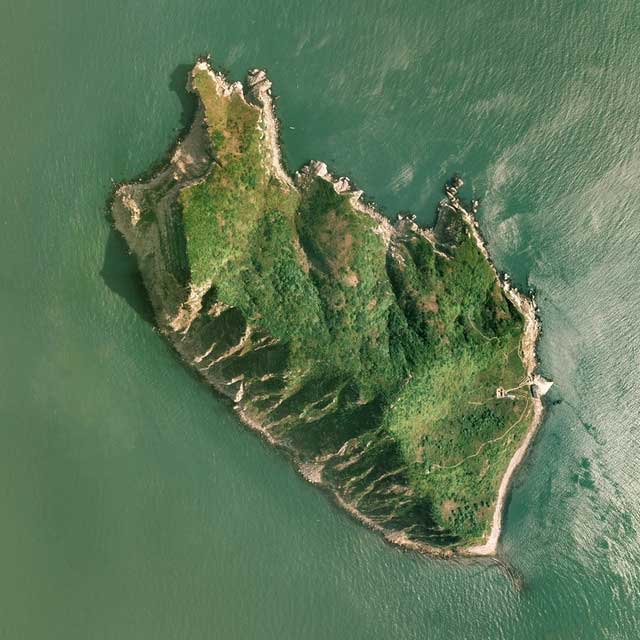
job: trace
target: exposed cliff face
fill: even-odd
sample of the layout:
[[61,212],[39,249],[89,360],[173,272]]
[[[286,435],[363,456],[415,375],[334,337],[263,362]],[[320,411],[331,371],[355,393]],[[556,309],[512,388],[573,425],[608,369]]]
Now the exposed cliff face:
[[[435,231],[421,229],[407,218],[394,225],[361,200],[346,178],[335,179],[322,162],[312,162],[291,178],[282,168],[268,80],[262,70],[250,73],[248,99],[239,83],[229,84],[201,60],[192,71],[189,83],[201,102],[189,134],[179,143],[168,165],[147,182],[121,185],[112,204],[115,223],[135,254],[161,330],[190,365],[231,401],[244,421],[290,453],[305,478],[330,490],[342,506],[398,544],[444,553],[484,539],[490,527],[500,481],[534,417],[534,402],[529,396],[526,377],[533,372],[536,357],[524,358],[521,348],[533,353],[523,316],[533,323],[533,306],[518,293],[505,294],[475,232],[473,221],[453,194],[441,204]],[[508,391],[508,398],[496,398],[497,387]]]

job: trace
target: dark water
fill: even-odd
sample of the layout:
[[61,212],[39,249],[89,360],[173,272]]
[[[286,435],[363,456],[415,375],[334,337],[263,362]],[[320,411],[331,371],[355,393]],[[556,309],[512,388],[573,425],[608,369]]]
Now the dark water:
[[[307,2],[225,1],[54,3],[27,1],[4,4],[0,24],[0,284],[0,638],[279,638],[640,638],[639,332],[640,150],[640,5],[630,0],[553,2]],[[249,67],[266,66],[275,84],[289,166],[317,157],[350,176],[389,213],[412,208],[423,222],[431,221],[443,179],[458,169],[483,201],[482,226],[499,266],[537,289],[545,328],[541,349],[544,373],[557,381],[547,420],[514,485],[500,553],[525,584],[519,592],[501,569],[486,561],[442,562],[400,552],[348,518],[294,473],[284,458],[238,424],[228,408],[183,368],[152,328],[134,267],[104,216],[112,181],[132,178],[158,160],[170,145],[190,106],[182,91],[185,66],[205,50],[237,80]]]

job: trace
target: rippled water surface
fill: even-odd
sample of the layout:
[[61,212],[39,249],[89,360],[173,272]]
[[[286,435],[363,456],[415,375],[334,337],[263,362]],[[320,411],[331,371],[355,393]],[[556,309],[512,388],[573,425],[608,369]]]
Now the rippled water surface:
[[[0,637],[9,639],[312,638],[621,638],[640,638],[640,473],[640,382],[640,216],[640,5],[633,1],[444,2],[208,0],[88,3],[28,1],[4,5],[0,27],[0,286]],[[131,179],[159,159],[170,145],[191,107],[183,92],[186,66],[206,50],[237,80],[251,67],[266,66],[274,82],[288,163],[293,168],[310,158],[324,159],[339,173],[347,173],[389,213],[411,208],[423,223],[431,221],[442,181],[460,170],[484,203],[480,221],[498,265],[537,290],[545,330],[540,349],[543,372],[556,381],[546,422],[515,481],[500,549],[509,571],[485,561],[437,561],[398,551],[350,519],[296,475],[284,458],[242,427],[224,404],[187,371],[153,331],[135,269],[104,215],[113,180]]]

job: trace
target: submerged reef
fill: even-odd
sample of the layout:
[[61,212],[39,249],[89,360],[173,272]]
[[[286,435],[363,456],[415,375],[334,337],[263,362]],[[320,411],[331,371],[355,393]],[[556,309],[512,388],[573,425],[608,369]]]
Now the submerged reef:
[[312,161],[291,177],[282,166],[269,80],[262,70],[249,73],[246,91],[241,83],[230,84],[202,58],[189,74],[188,85],[199,101],[191,129],[177,145],[168,163],[149,179],[119,186],[111,204],[114,221],[136,258],[154,310],[157,326],[187,363],[231,402],[241,419],[275,445],[285,449],[305,478],[329,491],[342,507],[395,543],[419,550],[443,554],[495,552],[507,484],[540,420],[545,381],[535,375],[535,347],[539,329],[533,303],[496,274],[473,219],[477,203],[464,204],[459,198],[460,178],[447,184],[434,229],[419,228],[413,216],[399,216],[394,224],[364,202],[349,180],[332,176],[324,163]]

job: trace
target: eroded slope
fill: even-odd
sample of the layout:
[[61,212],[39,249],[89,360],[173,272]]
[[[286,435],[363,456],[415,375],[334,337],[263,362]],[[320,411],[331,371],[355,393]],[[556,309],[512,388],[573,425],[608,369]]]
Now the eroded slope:
[[[524,320],[521,311],[526,299],[505,294],[453,189],[440,205],[436,231],[420,229],[408,218],[394,225],[361,202],[346,179],[334,180],[322,163],[312,163],[290,178],[281,168],[268,81],[262,71],[250,73],[251,100],[245,98],[241,84],[229,85],[202,60],[191,73],[190,83],[201,103],[189,135],[178,145],[169,165],[148,182],[120,186],[113,203],[114,218],[138,260],[161,329],[181,354],[206,380],[231,399],[242,419],[289,452],[307,478],[329,489],[343,506],[372,526],[382,529],[388,539],[424,550],[450,550],[482,541],[488,534],[501,478],[532,420],[534,404],[527,384],[536,362],[523,356]],[[496,388],[509,390],[506,398],[496,398]]]

